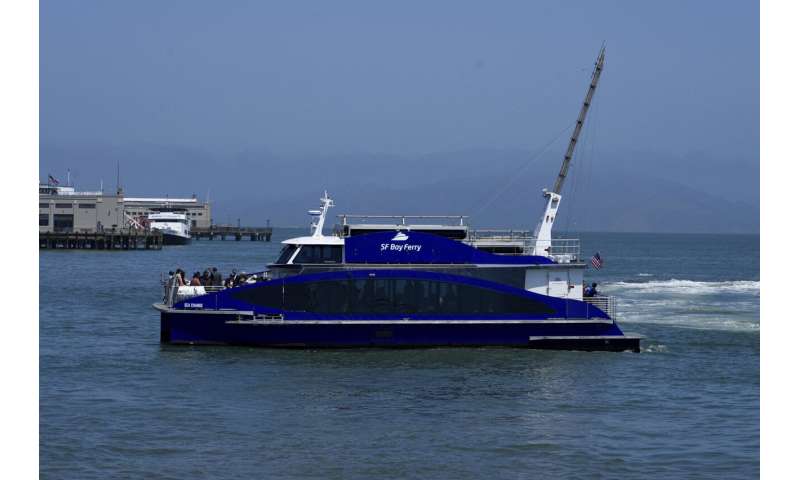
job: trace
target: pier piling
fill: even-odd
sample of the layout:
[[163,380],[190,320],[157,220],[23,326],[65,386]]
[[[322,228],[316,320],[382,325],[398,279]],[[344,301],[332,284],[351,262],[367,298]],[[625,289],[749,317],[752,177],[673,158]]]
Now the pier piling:
[[272,227],[253,227],[239,226],[217,225],[213,225],[209,227],[192,227],[191,234],[194,239],[203,239],[212,240],[216,239],[225,240],[230,236],[236,241],[240,241],[245,237],[249,237],[251,241],[270,241],[272,234]]
[[140,231],[133,230],[118,232],[39,232],[39,249],[100,250],[160,250],[163,246],[163,237],[161,233],[156,231]]

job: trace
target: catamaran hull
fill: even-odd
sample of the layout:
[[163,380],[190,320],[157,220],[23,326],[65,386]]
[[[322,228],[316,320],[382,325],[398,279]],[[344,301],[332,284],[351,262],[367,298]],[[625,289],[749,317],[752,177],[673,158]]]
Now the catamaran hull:
[[483,346],[497,346],[596,351],[639,351],[639,337],[624,335],[615,323],[599,321],[537,320],[533,321],[471,320],[407,321],[400,320],[350,321],[343,320],[293,321],[249,318],[240,314],[216,312],[208,313],[161,308],[161,342],[169,344],[214,345],[239,345],[284,348],[348,348],[359,347],[410,348],[448,346],[478,347]]

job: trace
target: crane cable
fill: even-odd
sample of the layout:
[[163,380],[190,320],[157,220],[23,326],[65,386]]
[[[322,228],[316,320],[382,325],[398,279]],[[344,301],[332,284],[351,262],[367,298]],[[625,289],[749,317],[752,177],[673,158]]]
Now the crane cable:
[[600,96],[598,95],[593,102],[594,109],[587,114],[587,126],[589,130],[589,134],[586,142],[578,146],[575,157],[576,172],[570,183],[570,197],[571,201],[567,203],[565,228],[564,233],[570,233],[573,227],[572,222],[572,213],[577,207],[583,199],[579,194],[587,191],[590,184],[593,171],[593,160],[595,156],[595,150],[597,134],[597,126],[599,122],[600,108]]
[[521,174],[536,161],[558,140],[563,136],[565,132],[574,126],[574,122],[571,122],[547,143],[532,157],[519,167],[504,185],[500,188],[495,190],[494,194],[477,209],[478,203],[471,211],[469,216],[475,217],[494,202],[516,182],[521,178]]

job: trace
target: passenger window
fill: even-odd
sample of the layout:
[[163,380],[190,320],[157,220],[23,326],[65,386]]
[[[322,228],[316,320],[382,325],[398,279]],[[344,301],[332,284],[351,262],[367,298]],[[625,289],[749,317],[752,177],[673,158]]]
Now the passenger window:
[[[526,296],[452,281],[404,278],[383,278],[357,279],[348,279],[285,283],[282,310],[323,314],[345,314],[358,315],[381,314],[401,314],[473,315],[490,314],[551,314],[555,311],[546,304]],[[280,296],[274,291],[256,290],[243,294],[238,298],[260,305],[280,309]]]
[[300,251],[293,261],[294,264],[310,264],[333,263],[342,263],[342,246],[320,245],[304,245],[306,246],[299,247]]
[[286,264],[297,249],[296,245],[286,245],[284,247],[275,263],[280,264]]
[[299,252],[293,261],[294,264],[313,263],[314,251],[313,253],[314,246],[305,245],[300,247],[300,251]]

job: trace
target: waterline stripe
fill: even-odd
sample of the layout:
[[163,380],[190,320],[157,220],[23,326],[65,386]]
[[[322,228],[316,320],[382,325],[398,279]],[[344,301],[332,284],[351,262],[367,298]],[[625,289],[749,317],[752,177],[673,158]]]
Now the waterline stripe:
[[399,325],[446,324],[458,325],[459,324],[614,324],[613,320],[607,319],[579,319],[575,320],[561,319],[523,320],[291,320],[269,319],[254,319],[252,320],[233,320],[225,322],[227,324],[250,325],[334,325],[342,324],[363,325],[377,325],[386,324]]

